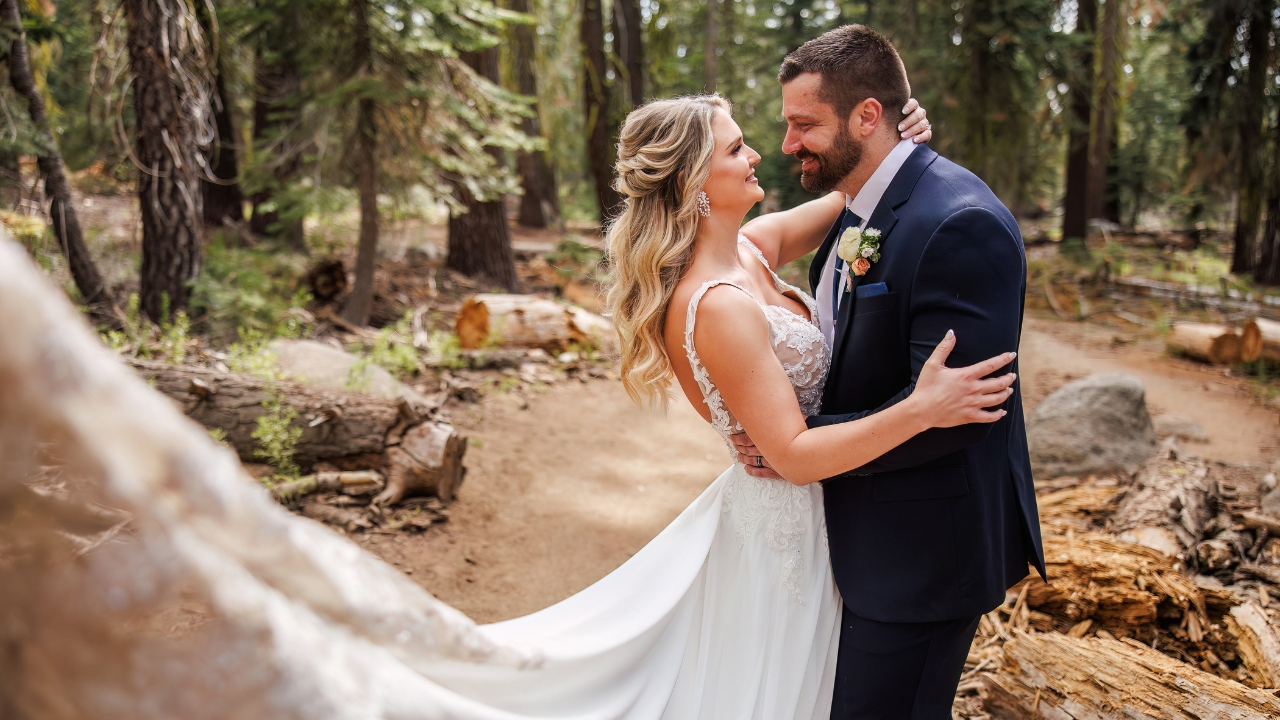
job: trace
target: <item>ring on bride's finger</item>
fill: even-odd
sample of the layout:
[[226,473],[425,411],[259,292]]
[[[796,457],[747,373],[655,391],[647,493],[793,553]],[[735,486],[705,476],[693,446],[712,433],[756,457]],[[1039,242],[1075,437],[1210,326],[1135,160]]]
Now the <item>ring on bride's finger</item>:
[[756,456],[754,459],[754,466],[757,468],[764,468],[763,459],[761,456]]

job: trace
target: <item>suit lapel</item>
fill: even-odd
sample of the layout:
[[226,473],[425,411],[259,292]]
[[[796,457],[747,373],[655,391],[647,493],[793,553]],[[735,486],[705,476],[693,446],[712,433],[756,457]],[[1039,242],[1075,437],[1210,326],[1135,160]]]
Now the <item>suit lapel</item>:
[[[938,157],[926,144],[915,148],[899,170],[881,198],[866,227],[881,230],[882,253],[890,246],[890,236],[898,220],[895,209],[906,203],[925,169]],[[835,323],[833,367],[841,367],[845,348],[845,339],[852,323],[856,302],[855,296],[857,288],[865,278],[854,275],[852,288],[845,293]],[[874,264],[868,274],[874,273],[877,268]],[[829,233],[828,241],[832,240]]]

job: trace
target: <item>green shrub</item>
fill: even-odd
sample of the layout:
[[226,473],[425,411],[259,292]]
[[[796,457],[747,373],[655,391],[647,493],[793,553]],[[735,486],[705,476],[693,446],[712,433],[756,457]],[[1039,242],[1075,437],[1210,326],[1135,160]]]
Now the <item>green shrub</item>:
[[216,233],[205,247],[205,256],[199,278],[193,283],[190,306],[198,327],[216,343],[229,341],[246,332],[272,337],[302,337],[308,330],[307,315],[300,310],[311,298],[301,281],[305,269],[305,258],[267,243],[253,248],[229,247],[221,233]]

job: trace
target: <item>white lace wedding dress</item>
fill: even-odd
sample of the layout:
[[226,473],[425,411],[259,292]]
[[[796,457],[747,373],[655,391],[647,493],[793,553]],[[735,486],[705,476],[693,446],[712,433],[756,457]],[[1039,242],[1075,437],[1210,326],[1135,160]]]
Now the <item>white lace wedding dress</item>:
[[[617,570],[582,592],[537,614],[480,627],[344,537],[280,507],[241,468],[235,457],[105,349],[75,308],[0,231],[0,323],[8,334],[0,352],[0,555],[0,643],[13,650],[0,656],[0,716],[147,720],[177,717],[192,720],[250,717],[320,720],[374,719],[781,720],[828,718],[837,649],[840,603],[829,566],[821,487],[750,478],[737,463],[713,482],[669,527]],[[815,412],[830,358],[815,324],[783,307],[762,305],[778,353],[805,413]],[[698,302],[718,281],[704,284],[691,300],[686,323],[686,349],[717,430],[726,437],[738,427],[698,358],[693,341]],[[111,507],[110,529],[83,519]],[[812,315],[814,302],[774,277],[779,290],[802,299]]]
[[[830,570],[821,486],[753,478],[736,462],[658,536],[612,574],[569,599],[532,615],[479,628],[498,643],[537,649],[545,658],[539,670],[519,670],[456,662],[424,670],[430,680],[477,703],[457,717],[519,717],[738,720],[828,719],[838,644],[840,602]],[[803,412],[816,413],[829,362],[829,350],[817,325],[781,306],[762,304],[776,353],[794,387]],[[698,305],[708,289],[733,283],[720,280],[704,283],[691,298],[686,318],[685,349],[716,429],[725,439],[742,429],[726,407],[699,358],[693,340]],[[778,289],[802,301],[813,318],[814,301],[769,271]],[[769,268],[761,253],[743,237],[741,241]]]

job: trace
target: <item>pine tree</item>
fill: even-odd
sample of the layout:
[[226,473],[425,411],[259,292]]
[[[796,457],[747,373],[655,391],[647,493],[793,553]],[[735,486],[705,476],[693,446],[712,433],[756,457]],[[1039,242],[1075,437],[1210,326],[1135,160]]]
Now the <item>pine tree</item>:
[[166,320],[166,313],[186,308],[190,284],[198,277],[202,255],[202,199],[200,179],[204,162],[203,150],[210,138],[202,134],[209,125],[207,117],[211,88],[205,38],[190,5],[182,0],[125,0],[130,63],[134,74],[135,155],[139,164],[138,187],[142,232],[142,264],[140,278],[140,302],[142,310],[155,322]]

